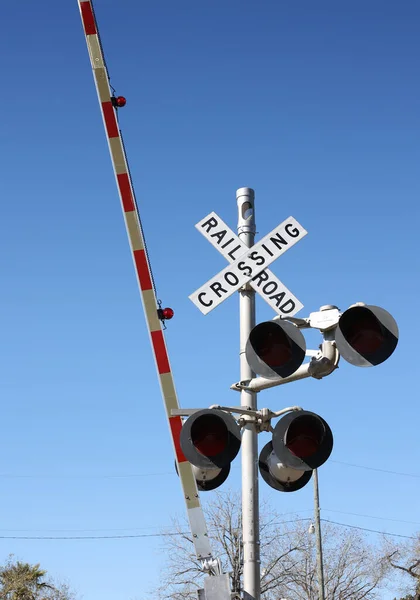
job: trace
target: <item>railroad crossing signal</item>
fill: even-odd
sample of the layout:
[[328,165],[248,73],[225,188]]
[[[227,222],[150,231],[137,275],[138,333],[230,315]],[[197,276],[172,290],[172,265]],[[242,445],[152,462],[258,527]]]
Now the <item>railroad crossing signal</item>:
[[289,492],[298,490],[305,486],[311,478],[313,470],[324,464],[331,454],[333,446],[333,436],[330,428],[324,419],[317,414],[307,411],[289,412],[278,422],[274,429],[272,441],[265,445],[259,456],[259,470],[266,483],[278,491]]
[[[192,467],[199,490],[212,490],[222,484],[229,475],[230,465],[242,446],[242,485],[244,553],[243,593],[259,599],[259,532],[255,525],[258,521],[258,486],[255,470],[257,459],[260,475],[269,486],[280,492],[293,492],[303,488],[310,480],[314,472],[328,460],[333,448],[333,434],[327,422],[318,414],[294,406],[274,412],[267,408],[257,409],[256,391],[308,377],[320,379],[330,374],[337,368],[340,356],[355,366],[373,366],[381,364],[394,352],[398,342],[398,327],[392,316],[380,307],[358,303],[342,313],[334,305],[325,305],[305,319],[294,316],[304,306],[266,267],[308,233],[293,217],[287,219],[255,245],[254,194],[250,188],[241,188],[237,193],[238,215],[238,237],[213,211],[195,226],[231,264],[189,296],[203,314],[207,314],[235,292],[240,291],[240,381],[230,387],[241,392],[241,407],[214,405],[209,409],[173,410],[172,414],[189,415],[180,432],[180,448]],[[272,321],[255,324],[255,301],[252,287],[273,309],[277,315]],[[318,350],[308,350],[301,329],[318,329],[324,338]],[[272,439],[262,448],[258,460],[256,435],[262,431],[272,431]],[[207,590],[199,590],[199,598],[207,598]],[[271,426],[271,420],[281,416],[276,425]],[[317,490],[317,477],[313,482]],[[304,362],[306,356],[310,357],[309,362]]]
[[[310,327],[318,329],[328,338],[327,344],[333,344],[346,361],[356,366],[373,366],[383,363],[394,351],[398,342],[398,327],[391,314],[381,307],[357,303],[342,313],[337,308],[329,306],[318,312],[311,313],[309,319],[294,319],[295,323],[276,316],[272,321],[260,323],[251,330],[245,349],[246,358],[253,371],[265,379],[277,380],[278,384],[295,373],[303,363],[306,353],[305,339],[296,323],[300,322],[301,328]],[[322,417],[309,411],[289,409],[288,414],[282,417],[274,428],[272,441],[264,446],[259,456],[259,470],[265,482],[278,491],[287,492],[297,491],[306,485],[311,478],[313,470],[319,468],[330,456],[333,446],[333,436],[330,428]],[[180,446],[187,460],[192,464],[198,487],[202,491],[212,490],[221,485],[229,475],[230,464],[239,451],[241,443],[240,426],[230,413],[212,408],[195,411],[184,424],[180,436]],[[227,409],[232,413],[236,409]]]
[[[358,366],[373,366],[381,363],[391,356],[398,342],[398,327],[392,316],[382,308],[361,303],[352,306],[342,313],[334,306],[325,306],[318,312],[311,313],[308,319],[292,318],[304,306],[267,267],[272,262],[306,235],[306,230],[292,217],[287,219],[255,245],[248,247],[224,222],[216,213],[212,212],[195,225],[198,230],[231,264],[193,293],[190,298],[203,314],[207,314],[247,283],[279,314],[271,321],[259,323],[250,331],[245,350],[246,359],[253,372],[260,377],[248,383],[271,380],[269,387],[285,382],[299,370],[293,379],[300,378],[300,369],[307,354],[305,339],[300,329],[312,327],[320,330],[324,337],[324,343],[337,357],[326,371],[313,368],[303,375],[321,378],[335,369],[340,355],[351,364]],[[292,410],[278,422],[273,431],[273,439],[260,451],[259,470],[264,480],[276,490],[287,492],[296,491],[308,483],[314,470],[321,466],[330,456],[333,445],[332,431],[320,415],[301,410]],[[227,408],[228,412],[214,409],[198,410],[184,422],[180,437],[180,444],[186,458],[192,463],[199,490],[214,489],[223,483],[229,474],[231,462],[239,451],[241,443],[240,427],[230,413],[236,410]]]
[[297,327],[290,322],[279,318],[258,324],[252,329],[246,345],[246,359],[254,372],[268,379],[280,377],[284,378],[293,374],[302,363],[305,357],[306,345],[305,338]]
[[249,282],[255,291],[281,316],[293,316],[303,307],[302,303],[292,294],[282,282],[267,269],[270,264],[304,237],[308,233],[293,217],[289,217],[256,244],[249,249],[241,240],[213,211],[195,226],[213,246],[220,251],[231,264],[189,296],[192,301],[203,314],[207,314],[245,284]]
[[[333,438],[331,430],[325,420],[317,414],[307,411],[300,410],[291,412],[281,418],[274,428],[272,440],[262,448],[259,460],[259,470],[266,483],[278,491],[291,492],[302,488],[310,480],[313,470],[321,466],[330,456],[333,445]],[[230,471],[230,465],[239,452],[241,441],[240,427],[233,416],[223,410],[214,408],[195,411],[184,423],[180,436],[180,446],[186,458],[192,465],[199,491],[208,491],[218,488],[227,478]]]
[[196,412],[189,417],[183,425],[180,436],[180,446],[187,460],[195,467],[194,472],[198,487],[203,491],[215,489],[225,481],[230,471],[230,464],[239,452],[241,441],[240,428],[233,416],[220,410],[210,409],[204,409]]
[[389,358],[397,346],[399,334],[397,324],[393,317],[383,308],[370,305],[364,305],[360,303],[349,308],[341,315],[335,333],[335,340],[339,351],[345,360],[356,366],[367,367],[379,365]]

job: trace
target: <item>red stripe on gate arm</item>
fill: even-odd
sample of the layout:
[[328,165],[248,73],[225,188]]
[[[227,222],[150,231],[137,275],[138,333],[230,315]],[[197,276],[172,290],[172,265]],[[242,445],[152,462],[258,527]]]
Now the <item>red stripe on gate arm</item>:
[[127,173],[117,174],[117,179],[122,201],[124,211],[127,212],[134,211],[134,202],[132,193],[129,179]]
[[152,343],[154,351],[158,369],[159,374],[169,373],[170,369],[168,357],[164,340],[162,330],[159,330],[151,332]]
[[91,2],[85,1],[80,2],[82,19],[86,35],[96,34],[97,32],[93,11],[92,7]]
[[152,285],[150,273],[144,249],[140,250],[136,250],[133,252],[139,281],[141,290],[143,291],[152,289]]
[[182,422],[181,417],[177,416],[175,417],[170,417],[169,421],[173,439],[174,443],[175,451],[178,462],[186,462],[187,459],[182,451],[180,444],[180,434],[182,427]]
[[105,122],[107,133],[109,138],[119,137],[119,132],[114,109],[110,100],[101,104]]

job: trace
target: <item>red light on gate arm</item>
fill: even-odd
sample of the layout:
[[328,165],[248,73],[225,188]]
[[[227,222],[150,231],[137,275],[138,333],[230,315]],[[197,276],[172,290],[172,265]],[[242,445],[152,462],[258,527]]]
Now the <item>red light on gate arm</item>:
[[228,443],[228,431],[223,421],[215,415],[205,415],[195,421],[191,428],[191,440],[196,450],[204,456],[213,457],[224,451]]
[[168,307],[166,308],[164,308],[162,312],[163,312],[163,318],[167,320],[168,320],[172,319],[174,315],[174,310]]
[[172,308],[167,307],[163,309],[162,308],[158,308],[157,312],[158,314],[158,318],[161,320],[169,320],[173,318],[174,314],[174,312]]
[[117,96],[119,97],[112,96],[111,101],[114,107],[119,108],[121,108],[125,106],[126,104],[126,98],[122,96]]

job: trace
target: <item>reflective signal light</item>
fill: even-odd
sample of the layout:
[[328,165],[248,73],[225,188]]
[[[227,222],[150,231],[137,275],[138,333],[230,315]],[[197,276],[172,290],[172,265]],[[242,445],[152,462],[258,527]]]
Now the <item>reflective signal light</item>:
[[220,486],[227,478],[230,472],[230,465],[220,469],[212,469],[208,470],[202,469],[193,465],[192,468],[197,484],[199,491],[210,491]]
[[239,452],[241,441],[240,429],[235,419],[228,413],[214,409],[204,409],[194,413],[185,422],[181,430],[180,439],[181,448],[187,460],[193,465],[199,469],[208,471],[227,468]]
[[368,367],[380,364],[389,358],[397,346],[399,334],[397,324],[393,317],[384,309],[376,306],[368,305],[355,305],[346,310],[340,317],[335,333],[335,339],[338,350],[344,359],[356,366]]
[[266,483],[278,491],[287,492],[291,492],[296,491],[304,487],[309,481],[312,475],[312,471],[303,471],[291,468],[283,464],[275,454],[273,450],[273,444],[270,442],[265,445],[260,454],[259,461],[259,467],[260,473]]
[[310,471],[321,466],[328,458],[332,452],[333,440],[331,429],[323,418],[316,414],[308,411],[294,411],[285,415],[275,426],[272,440],[274,453],[283,465],[302,471]]
[[282,319],[275,319],[271,321],[260,323],[253,328],[249,336],[246,346],[246,357],[249,365],[256,374],[271,379],[280,377],[285,378],[294,373],[302,363],[305,357],[306,345],[304,337],[298,328],[291,323]]
[[323,418],[316,414],[308,411],[293,411],[284,416],[276,425],[274,429],[272,441],[267,444],[260,453],[259,462],[259,470],[266,483],[278,491],[287,492],[297,491],[305,486],[311,478],[313,469],[318,468],[327,460],[331,453],[333,445],[333,438],[331,430]]
[[[216,469],[202,469],[193,465],[192,466],[193,473],[196,481],[197,485],[199,491],[210,491],[220,486],[227,478],[230,472],[230,464],[225,467]],[[175,470],[179,476],[177,465],[175,460]]]

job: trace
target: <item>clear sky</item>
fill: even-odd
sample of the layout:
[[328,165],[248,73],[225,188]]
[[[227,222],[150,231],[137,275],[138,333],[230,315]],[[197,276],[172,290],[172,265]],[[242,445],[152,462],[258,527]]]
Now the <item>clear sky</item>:
[[[357,300],[380,305],[392,312],[400,327],[401,341],[392,359],[373,369],[359,369],[342,362],[338,371],[323,381],[307,380],[260,393],[259,404],[276,410],[295,403],[319,412],[329,423],[336,439],[332,457],[320,471],[322,515],[327,520],[410,536],[420,528],[417,363],[418,326],[419,128],[419,5],[417,1],[289,2],[272,1],[152,2],[97,0],[95,7],[113,86],[128,99],[120,118],[160,299],[176,311],[165,336],[182,406],[205,407],[216,402],[237,404],[240,398],[228,387],[238,379],[238,300],[235,295],[204,317],[187,296],[225,266],[225,261],[193,227],[212,210],[236,229],[235,189],[246,185],[255,188],[258,239],[292,214],[309,234],[270,268],[303,303],[302,317],[330,302],[344,309]],[[23,0],[3,4],[0,28],[3,112],[0,142],[2,173],[0,180],[1,376],[0,561],[12,552],[22,560],[41,563],[54,577],[67,578],[86,600],[140,599],[157,581],[164,561],[158,537],[80,540],[15,540],[15,536],[104,536],[156,534],[185,509],[175,473],[169,435],[114,180],[76,0],[48,3]],[[294,494],[277,494],[261,481],[261,496],[270,500],[279,512],[311,516],[312,485]],[[258,321],[275,316],[262,300],[257,300]],[[240,468],[234,468],[227,485],[240,486]],[[309,347],[317,347],[319,337],[311,335]],[[407,477],[370,468],[413,474]]]

